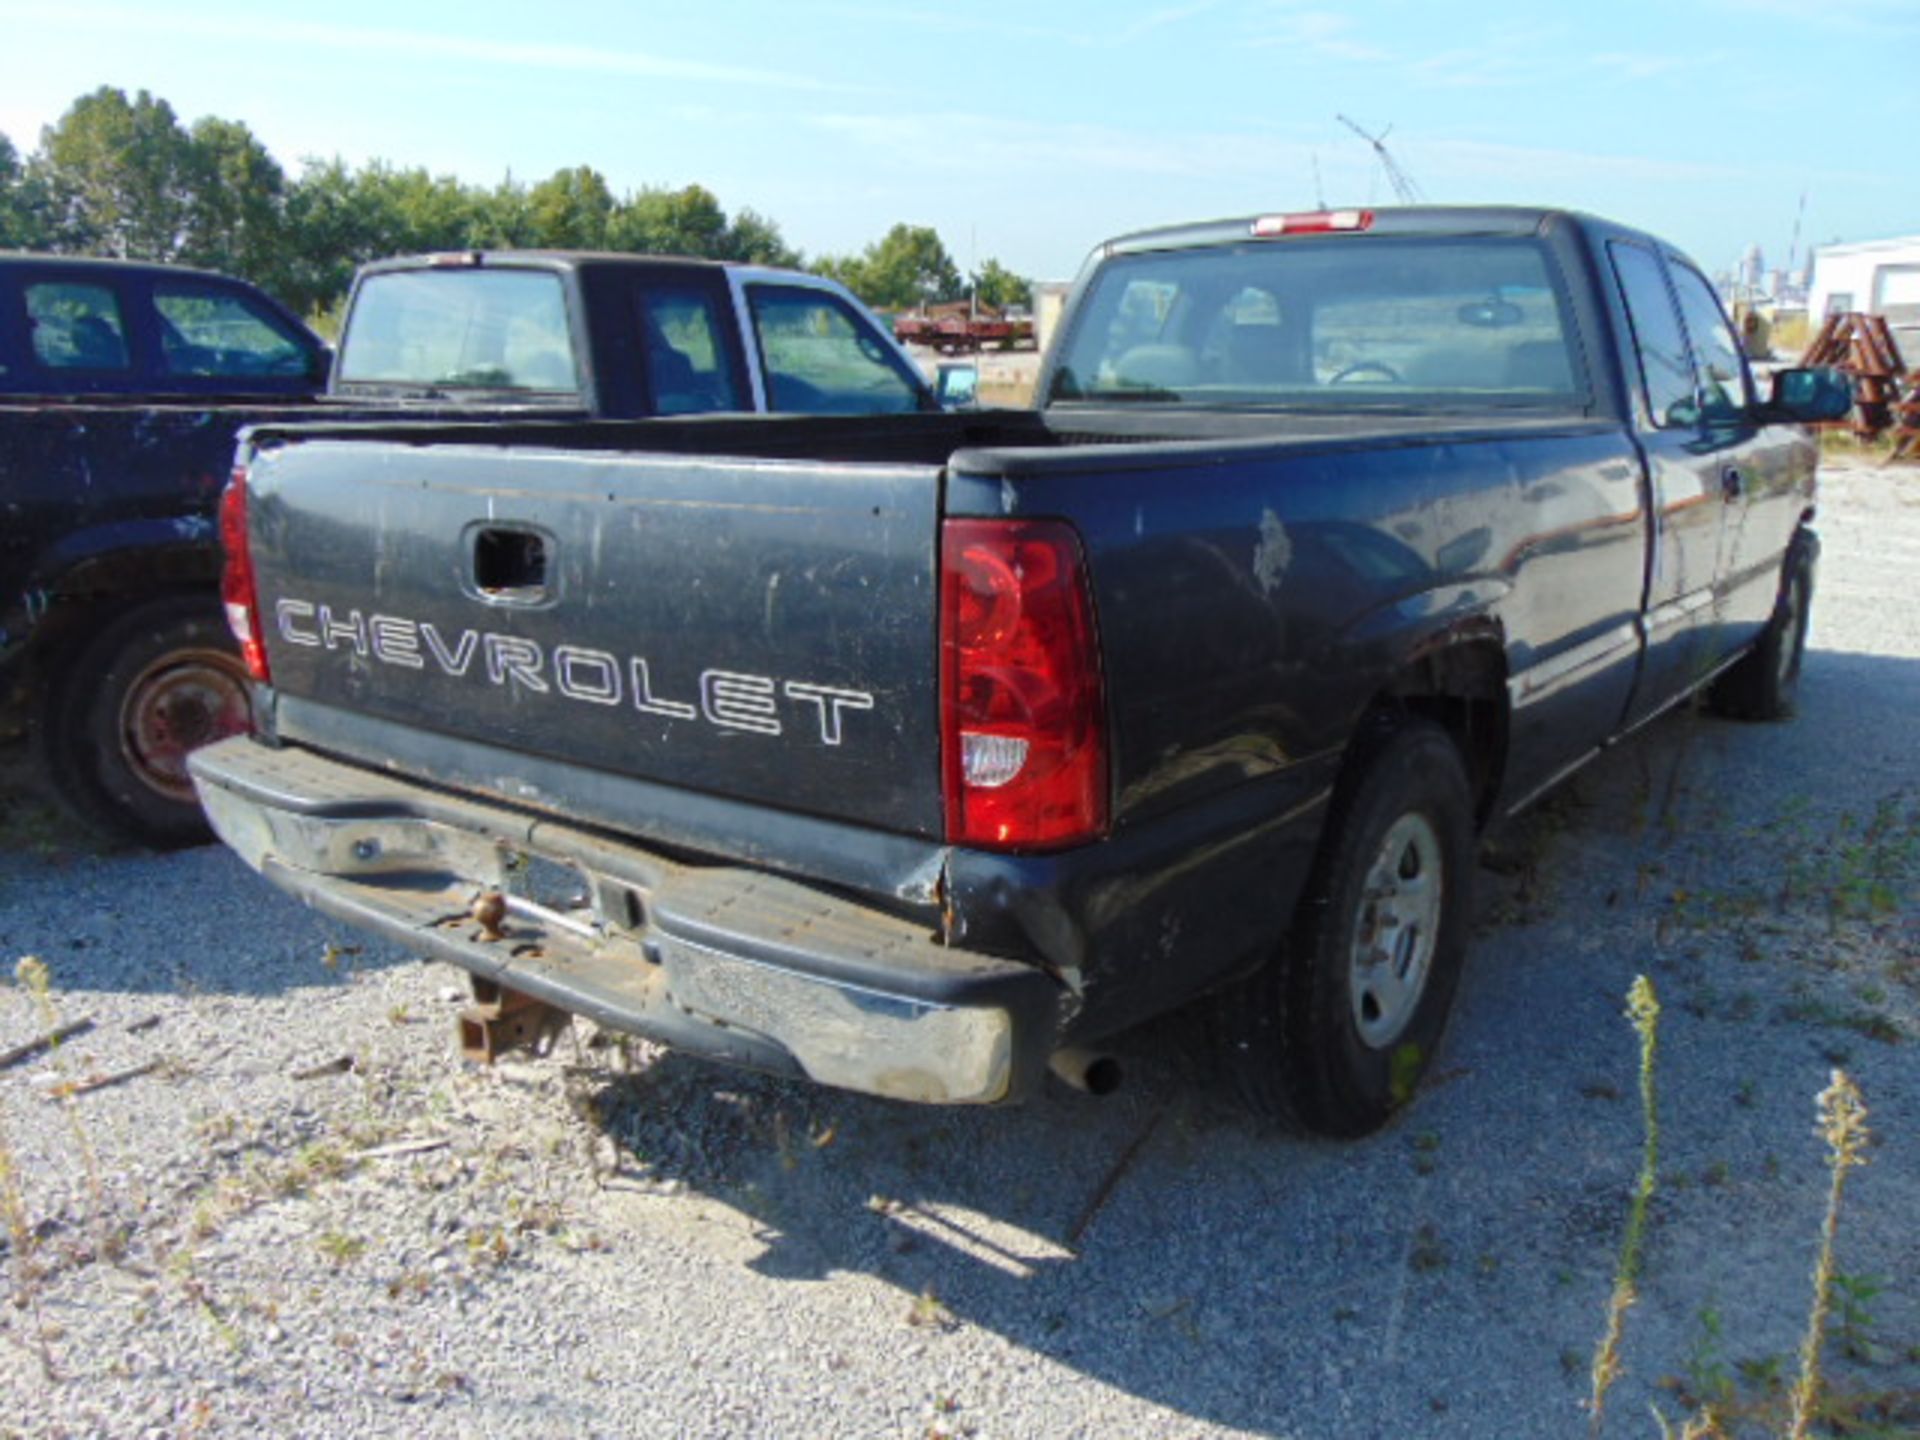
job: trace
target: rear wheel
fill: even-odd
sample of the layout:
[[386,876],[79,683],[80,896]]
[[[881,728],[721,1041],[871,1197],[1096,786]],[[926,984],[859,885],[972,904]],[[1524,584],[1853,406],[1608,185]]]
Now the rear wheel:
[[211,838],[185,765],[190,751],[250,728],[251,702],[246,673],[217,606],[199,596],[170,596],[137,606],[108,623],[55,678],[36,728],[36,743],[47,773],[60,799],[84,824],[111,837],[168,849]]
[[1286,944],[1260,971],[1218,999],[1215,1019],[1229,1075],[1247,1105],[1259,1114],[1327,1135],[1355,1137],[1379,1128],[1412,1094],[1444,1030],[1465,954],[1473,848],[1472,799],[1459,751],[1444,731],[1425,721],[1406,721],[1376,743],[1334,802],[1316,871]]
[[1789,717],[1795,708],[1814,582],[1813,546],[1804,539],[1798,539],[1788,552],[1774,611],[1754,648],[1715,681],[1708,692],[1708,703],[1719,713],[1742,719],[1773,720]]

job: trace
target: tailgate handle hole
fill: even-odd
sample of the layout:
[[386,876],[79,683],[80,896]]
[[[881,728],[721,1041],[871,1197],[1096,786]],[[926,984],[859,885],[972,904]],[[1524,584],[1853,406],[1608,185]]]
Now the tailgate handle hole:
[[480,529],[475,536],[473,559],[474,584],[484,595],[505,599],[530,600],[541,598],[546,590],[548,547],[543,535],[530,531],[489,527]]

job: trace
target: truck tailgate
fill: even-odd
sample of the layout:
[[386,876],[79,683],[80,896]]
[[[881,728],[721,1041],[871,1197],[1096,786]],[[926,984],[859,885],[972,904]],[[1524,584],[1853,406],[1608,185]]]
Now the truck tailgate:
[[[275,692],[316,704],[299,707],[309,730],[330,712],[388,720],[586,767],[910,834],[937,837],[942,823],[937,716],[936,556],[940,475],[936,467],[728,459],[312,438],[258,450],[249,473],[249,532]],[[302,737],[351,755],[358,729],[343,722],[338,733]]]

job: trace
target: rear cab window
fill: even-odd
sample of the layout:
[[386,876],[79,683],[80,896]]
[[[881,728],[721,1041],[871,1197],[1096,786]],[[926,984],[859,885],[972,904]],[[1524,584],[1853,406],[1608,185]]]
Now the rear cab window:
[[365,276],[357,292],[337,368],[342,386],[436,396],[472,392],[510,396],[534,403],[578,403],[581,384],[561,276],[549,271],[500,267],[488,269],[436,269],[391,271]]
[[132,366],[126,326],[118,298],[110,287],[79,282],[49,281],[28,283],[23,291],[34,362],[48,370],[88,372],[127,372]]
[[1565,295],[1539,241],[1493,237],[1385,237],[1264,241],[1115,256],[1095,274],[1055,376],[1049,400],[1135,401],[1210,406],[1272,406],[1326,409],[1373,405],[1458,408],[1563,407],[1586,402]]
[[852,307],[832,292],[806,287],[756,283],[747,287],[751,315],[768,389],[768,407],[771,411],[822,414],[903,413],[921,410],[926,391],[919,377]]

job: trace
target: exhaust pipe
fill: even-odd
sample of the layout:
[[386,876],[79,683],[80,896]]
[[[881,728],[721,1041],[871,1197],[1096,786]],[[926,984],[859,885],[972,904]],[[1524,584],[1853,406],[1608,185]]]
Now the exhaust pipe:
[[1073,1047],[1055,1051],[1049,1059],[1049,1065],[1054,1074],[1073,1088],[1094,1096],[1109,1096],[1118,1089],[1123,1077],[1122,1067],[1116,1058],[1106,1053]]

